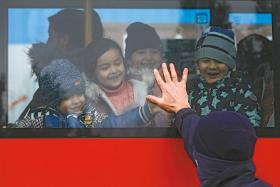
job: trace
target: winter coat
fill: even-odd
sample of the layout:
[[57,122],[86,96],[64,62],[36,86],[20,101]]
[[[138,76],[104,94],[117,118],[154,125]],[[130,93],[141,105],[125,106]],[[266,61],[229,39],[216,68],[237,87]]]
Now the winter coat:
[[[125,127],[146,126],[146,124],[150,122],[151,116],[147,105],[140,107],[128,112],[122,116],[108,116],[99,112],[93,107],[89,110],[85,106],[85,111],[81,114],[77,115],[71,114],[68,115],[62,114],[56,110],[56,106],[54,106],[44,102],[39,83],[39,88],[35,93],[32,100],[26,108],[19,119],[17,121],[15,127],[22,128],[73,128],[96,127],[113,127],[111,128]],[[31,59],[32,68],[34,72],[37,76],[39,75],[41,70],[47,65],[53,61],[57,59],[68,59],[77,63],[76,59],[77,55],[63,55],[60,51],[53,47],[42,43],[37,44],[33,44],[31,48],[28,53]],[[91,123],[86,121],[87,125],[85,125],[81,119],[85,117],[87,119],[91,119]]]
[[109,128],[140,127],[144,127],[150,123],[152,116],[148,108],[147,104],[143,105],[145,106],[138,107],[124,114],[119,116],[111,115],[109,116],[98,111],[93,107],[89,105],[85,106],[83,112],[79,114],[62,114],[57,110],[53,108],[47,107],[40,107],[33,110],[23,119],[16,122],[14,128]]
[[200,118],[193,110],[189,108],[190,109],[183,109],[176,113],[175,124],[184,141],[185,148],[190,157],[197,166],[197,173],[200,179],[201,187],[267,187],[271,186],[262,181],[254,176],[255,172],[255,167],[252,160],[240,161],[232,161],[224,160],[216,158],[209,157],[200,153],[196,152],[195,147],[193,141],[194,135],[196,128],[199,124]]
[[198,114],[203,116],[208,114],[213,111],[233,111],[241,113],[248,117],[250,121],[254,127],[260,126],[261,121],[260,108],[257,102],[257,98],[252,91],[252,87],[249,83],[229,71],[225,78],[221,80],[217,81],[213,84],[209,84],[199,76],[191,80],[188,84],[189,102],[193,110],[197,112]]
[[[104,113],[108,115],[114,114],[115,115],[120,115],[115,108],[110,100],[107,96],[105,92],[95,83],[91,81],[89,81],[85,75],[83,75],[85,80],[86,80],[86,95],[91,101],[92,105],[96,106],[97,110]],[[136,107],[141,106],[145,103],[147,94],[148,94],[148,88],[147,84],[141,81],[134,79],[132,79],[128,80],[132,83],[133,87],[134,104],[128,107],[123,113],[131,109]],[[172,125],[173,119],[173,115],[169,113],[162,110],[159,113],[155,114],[151,123],[149,126],[152,127],[156,126],[157,127],[168,127]],[[154,93],[149,93],[152,94]]]
[[[73,64],[77,64],[78,62],[79,56],[81,49],[77,49],[76,51],[72,51],[71,54],[65,54],[55,47],[54,46],[43,43],[34,43],[28,52],[33,73],[38,77],[42,69],[53,61],[57,59],[61,59],[65,58],[72,62]],[[26,117],[30,112],[30,111],[43,106],[47,105],[42,98],[42,92],[41,94],[40,84],[39,87],[35,92],[32,99],[22,113],[19,118],[19,120],[21,120]],[[80,68],[79,66],[76,67]]]
[[[122,113],[118,113],[115,107],[110,100],[106,94],[95,82],[91,81],[90,82],[84,74],[83,76],[86,81],[86,95],[88,99],[92,102],[92,105],[94,105],[98,111],[105,113],[108,115],[112,114],[117,115],[121,115]],[[123,113],[139,106],[143,106],[146,100],[147,92],[147,85],[143,82],[134,79],[130,79],[129,82],[132,83],[133,91],[134,104],[128,107],[127,107]]]
[[274,111],[274,94],[273,79],[267,80],[266,80],[262,78],[257,80],[256,80],[253,85],[253,89],[254,91],[255,89],[258,100],[262,108],[262,122],[261,126],[266,127],[273,127],[275,126]]

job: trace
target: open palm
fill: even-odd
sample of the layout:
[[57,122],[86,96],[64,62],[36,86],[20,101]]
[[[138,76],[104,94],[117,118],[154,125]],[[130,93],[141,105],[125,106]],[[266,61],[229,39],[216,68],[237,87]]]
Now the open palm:
[[164,80],[163,79],[159,73],[159,72],[156,68],[154,71],[155,78],[159,87],[160,87],[162,93],[162,97],[158,97],[151,95],[146,96],[147,100],[157,105],[161,108],[169,112],[178,112],[180,109],[185,108],[190,108],[190,106],[188,102],[188,96],[186,90],[186,86],[188,74],[188,69],[186,68],[184,69],[181,81],[178,81],[177,73],[176,73],[175,69],[174,64],[170,63],[170,74],[165,63],[162,63],[162,68]]

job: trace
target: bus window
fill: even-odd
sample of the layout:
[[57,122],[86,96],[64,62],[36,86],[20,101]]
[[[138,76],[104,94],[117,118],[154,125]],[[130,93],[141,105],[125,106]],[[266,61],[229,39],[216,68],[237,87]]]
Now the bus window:
[[[1,30],[4,46],[0,51],[1,68],[6,67],[8,74],[1,73],[0,85],[1,89],[1,126],[11,130],[15,127],[22,128],[82,128],[86,127],[93,128],[102,134],[106,134],[101,128],[116,129],[117,134],[111,132],[103,136],[165,136],[178,135],[173,123],[175,116],[162,110],[152,117],[149,113],[145,97],[148,94],[160,95],[160,91],[154,81],[153,68],[160,68],[161,62],[174,63],[179,75],[185,67],[189,69],[189,98],[192,108],[200,115],[205,115],[212,111],[221,110],[232,110],[243,113],[251,120],[253,126],[261,130],[272,132],[278,128],[277,91],[279,69],[273,57],[273,46],[277,41],[273,30],[276,23],[273,21],[272,2],[247,0],[243,1],[188,1],[149,1],[141,0],[136,3],[132,1],[107,2],[82,0],[74,2],[58,1],[41,1],[25,0],[11,2],[7,0],[0,10],[1,19],[6,19]],[[207,72],[200,64],[214,59],[218,63],[224,65],[226,72],[223,76],[214,82],[208,82]],[[233,64],[209,55],[197,54],[201,48],[214,47],[221,52],[230,54]],[[221,37],[216,37],[214,41],[205,39],[209,34],[220,33]],[[92,137],[93,131],[82,131]],[[217,28],[226,29],[230,31],[225,33]],[[229,43],[221,39],[229,37]],[[120,132],[129,132],[123,135]],[[222,45],[218,47],[220,40]]]
[[249,79],[251,79],[252,83],[253,90],[261,107],[262,113],[262,119],[261,126],[266,127],[271,127],[275,126],[274,113],[273,77],[272,58],[272,15],[269,13],[230,13],[229,18],[237,34],[238,47],[237,64],[237,68],[238,70],[246,73]]
[[[195,41],[205,27],[206,28],[210,22],[210,11],[207,9],[114,9],[98,9],[97,7],[96,11],[100,17],[104,28],[104,37],[112,39],[121,47],[123,56],[126,56],[126,37],[132,38],[133,42],[139,42],[136,35],[129,37],[126,30],[131,23],[141,22],[146,27],[153,28],[159,37],[160,51],[160,63],[166,61],[173,61],[179,69],[186,67],[190,68],[194,73],[193,60],[193,54]],[[38,89],[38,76],[32,67],[34,67],[33,53],[34,43],[45,43],[49,42],[50,29],[48,19],[63,10],[59,9],[17,9],[9,9],[9,67],[9,78],[8,82],[13,82],[13,84],[9,84],[8,93],[8,101],[9,105],[8,120],[9,123],[14,123],[26,115],[30,108],[26,109],[31,102],[34,101],[34,95]],[[116,107],[111,108],[109,114],[119,115],[123,111],[117,111]],[[140,101],[136,101],[143,104],[145,99],[144,94]],[[146,76],[153,76],[151,68]],[[83,66],[82,62],[77,62],[76,66]],[[93,99],[93,94],[88,94],[89,99]],[[170,126],[170,123],[166,123],[165,127]],[[137,46],[135,47],[141,49],[142,46]],[[152,86],[150,82],[146,85]],[[100,107],[101,112],[104,107]],[[108,105],[105,101],[104,105]],[[110,101],[109,105],[113,105]],[[83,67],[80,67],[82,72]]]
[[9,9],[9,18],[8,22],[9,26],[8,43],[8,76],[9,74],[8,80],[9,84],[8,91],[8,105],[9,109],[8,114],[8,123],[14,123],[25,108],[32,98],[34,93],[38,89],[37,77],[32,73],[31,64],[30,60],[28,56],[28,51],[31,47],[32,43],[41,42],[46,42],[48,38],[48,17],[58,12],[60,9]]

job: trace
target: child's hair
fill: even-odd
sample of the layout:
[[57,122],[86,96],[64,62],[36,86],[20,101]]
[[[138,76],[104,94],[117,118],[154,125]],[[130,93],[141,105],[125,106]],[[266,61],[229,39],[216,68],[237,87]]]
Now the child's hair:
[[66,59],[58,59],[53,61],[48,65],[41,70],[39,77],[39,84],[44,101],[50,105],[56,105],[62,100],[70,97],[74,95],[80,95],[85,93],[85,83],[78,69],[71,62]]
[[236,56],[235,37],[233,31],[228,29],[225,29],[217,27],[209,27],[202,35],[200,39],[198,41],[196,45],[195,58],[194,60],[197,61],[203,58],[208,58],[213,59],[225,64],[231,69],[235,68],[236,60]]
[[112,40],[107,38],[104,38],[97,41],[90,43],[85,49],[83,55],[84,67],[84,71],[89,79],[94,79],[93,72],[97,64],[98,59],[106,52],[110,50],[110,49],[114,49],[118,50],[120,55],[122,58],[123,59],[122,51],[120,47],[116,42]]

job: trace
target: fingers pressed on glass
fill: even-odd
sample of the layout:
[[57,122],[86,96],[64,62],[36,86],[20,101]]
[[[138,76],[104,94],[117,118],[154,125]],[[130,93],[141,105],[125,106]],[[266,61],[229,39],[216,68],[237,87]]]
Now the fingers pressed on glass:
[[172,62],[170,65],[170,69],[172,80],[173,81],[177,82],[177,75],[174,64]]
[[157,104],[155,103],[157,103],[155,97],[156,96],[148,95],[146,98],[149,102]]
[[187,82],[188,74],[188,69],[186,68],[184,68],[182,78],[183,83],[186,83]]
[[162,77],[160,75],[159,71],[156,69],[154,69],[154,75],[159,87],[161,88],[163,86],[164,82],[162,79]]
[[167,83],[171,82],[170,74],[167,67],[166,63],[163,63],[162,65],[162,69],[165,80]]

